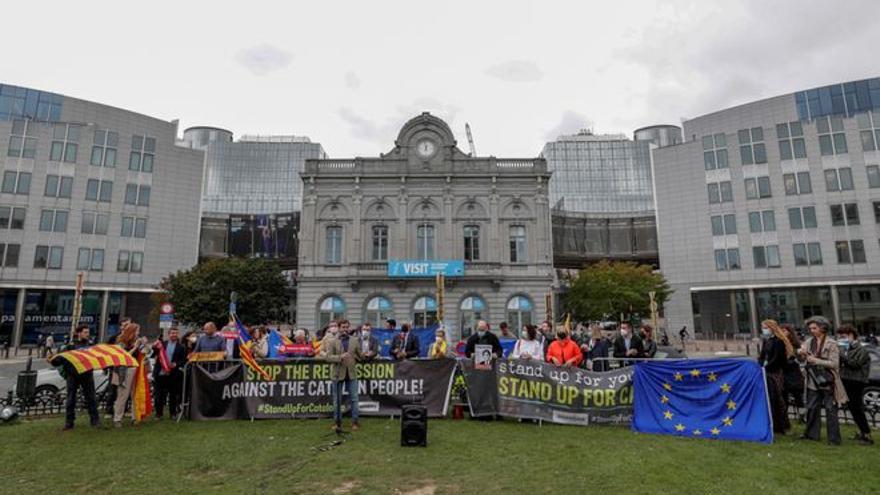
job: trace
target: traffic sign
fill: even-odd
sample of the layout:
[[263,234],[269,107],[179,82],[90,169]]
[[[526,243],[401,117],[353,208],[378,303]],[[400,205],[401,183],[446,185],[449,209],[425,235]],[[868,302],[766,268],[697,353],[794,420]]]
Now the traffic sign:
[[169,302],[165,302],[160,305],[160,314],[172,314],[174,313],[174,309],[173,305]]

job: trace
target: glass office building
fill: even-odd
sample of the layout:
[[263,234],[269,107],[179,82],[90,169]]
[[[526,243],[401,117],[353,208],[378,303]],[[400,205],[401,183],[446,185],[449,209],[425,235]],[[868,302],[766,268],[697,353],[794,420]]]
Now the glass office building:
[[829,85],[740,105],[684,122],[685,143],[654,150],[655,178],[661,268],[675,292],[664,307],[669,329],[684,326],[703,333],[757,333],[762,319],[772,319],[802,328],[807,317],[825,315],[836,325],[851,323],[863,333],[880,334],[880,131],[880,78]]

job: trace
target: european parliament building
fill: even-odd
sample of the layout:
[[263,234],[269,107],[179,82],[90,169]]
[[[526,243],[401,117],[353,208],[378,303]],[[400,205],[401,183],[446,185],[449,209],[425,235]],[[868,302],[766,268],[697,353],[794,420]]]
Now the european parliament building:
[[760,327],[760,321],[768,317],[803,328],[804,319],[820,313],[838,324],[851,323],[863,332],[877,332],[880,321],[880,106],[880,78],[832,84],[719,110],[683,123],[686,142],[653,151],[661,269],[675,291],[665,306],[667,327],[674,330],[686,324],[689,329],[706,332],[755,333]]
[[190,268],[198,259],[199,201],[202,186],[203,152],[177,146],[177,123],[106,105],[28,88],[0,83],[0,301],[0,341],[10,341],[13,346],[36,343],[40,335],[67,335],[70,329],[77,273],[85,273],[81,322],[87,323],[101,337],[117,331],[120,318],[125,315],[149,324],[153,304],[150,297],[162,277],[173,271]]

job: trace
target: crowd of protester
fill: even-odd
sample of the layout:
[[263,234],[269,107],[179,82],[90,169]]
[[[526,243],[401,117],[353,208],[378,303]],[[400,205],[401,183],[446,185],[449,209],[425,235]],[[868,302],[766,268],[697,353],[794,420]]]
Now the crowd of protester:
[[[841,442],[837,408],[847,406],[859,431],[853,439],[864,444],[873,444],[861,397],[868,380],[870,359],[856,329],[849,325],[840,326],[833,337],[831,323],[820,315],[805,321],[809,334],[803,342],[794,327],[768,319],[761,323],[762,344],[758,361],[765,371],[769,401],[775,435],[784,435],[793,427],[787,413],[789,404],[805,411],[801,419],[805,424],[804,439],[820,440],[821,412],[825,411],[828,442],[838,446]],[[656,356],[658,348],[651,325],[642,325],[637,332],[629,322],[622,322],[616,332],[606,332],[597,324],[555,327],[547,320],[539,326],[525,324],[517,334],[505,323],[501,323],[496,334],[486,321],[478,321],[475,330],[458,349],[450,342],[444,326],[437,327],[424,359],[436,359],[463,356],[471,359],[479,345],[491,350],[491,358],[531,361],[595,371],[607,371],[613,361],[624,367]],[[403,360],[419,358],[422,347],[410,324],[388,319],[384,327],[395,332],[386,358],[380,353],[381,345],[368,322],[355,327],[345,319],[332,322],[314,333],[304,328],[291,329],[270,353],[270,335],[278,330],[265,325],[246,329],[251,338],[247,346],[253,356],[259,359],[271,356],[293,359],[317,359],[332,363],[335,400],[347,393],[352,399],[353,428],[358,428],[357,389],[354,364],[379,359]],[[153,365],[150,374],[153,385],[154,412],[157,418],[179,414],[183,395],[184,367],[194,353],[222,353],[224,359],[239,359],[240,353],[238,330],[232,323],[220,332],[213,322],[204,323],[200,335],[190,330],[181,336],[176,327],[152,343],[140,335],[140,326],[130,321],[123,321],[120,332],[108,340],[134,355],[145,353],[156,360],[160,352],[165,354],[166,366]],[[120,427],[131,395],[133,368],[110,368],[110,387],[107,405],[115,426]],[[100,424],[91,374],[78,375],[67,372],[67,417],[65,428],[73,428],[77,391],[82,392],[92,425]],[[88,325],[77,328],[74,338],[63,350],[84,348],[90,345]],[[507,356],[501,342],[515,340]],[[339,427],[342,418],[337,416],[333,427]]]

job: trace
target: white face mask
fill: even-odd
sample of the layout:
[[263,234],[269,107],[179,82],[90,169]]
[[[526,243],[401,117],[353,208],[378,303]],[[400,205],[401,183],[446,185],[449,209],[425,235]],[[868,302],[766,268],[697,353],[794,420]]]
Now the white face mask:
[[364,330],[363,329],[362,334],[364,338],[369,338],[370,334],[370,330]]
[[766,327],[762,327],[761,330],[762,335],[766,337],[768,337],[771,335],[771,331],[770,329]]

